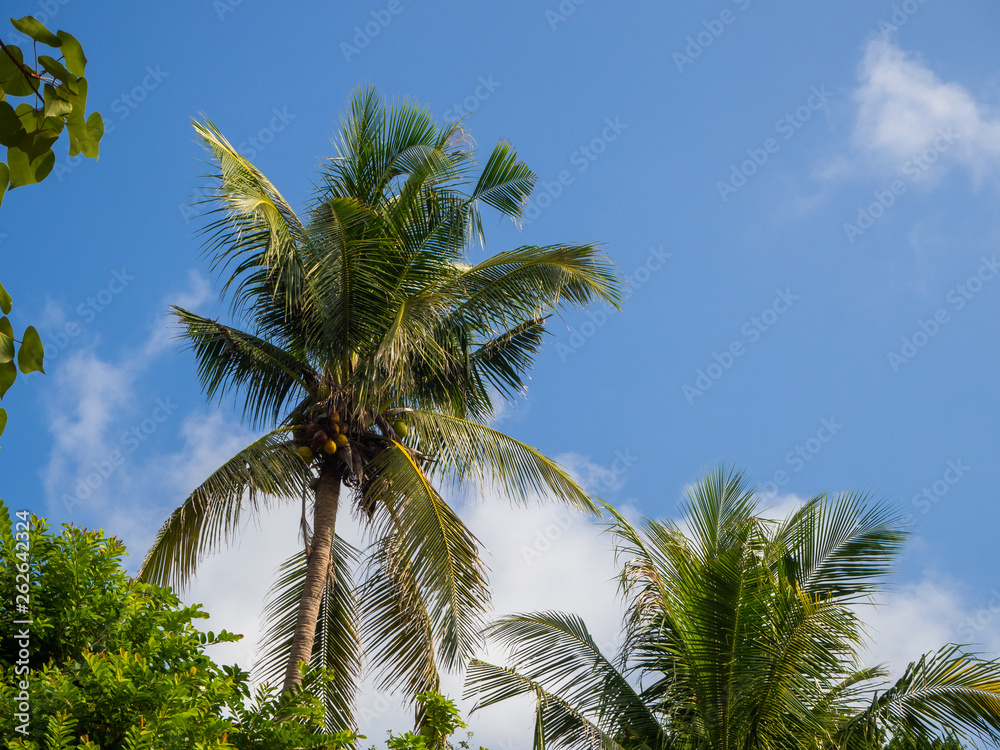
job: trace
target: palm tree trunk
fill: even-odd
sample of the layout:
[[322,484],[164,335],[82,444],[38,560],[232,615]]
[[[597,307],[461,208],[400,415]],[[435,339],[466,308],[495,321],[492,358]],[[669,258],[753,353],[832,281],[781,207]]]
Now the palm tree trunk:
[[303,591],[299,604],[294,632],[282,692],[288,692],[301,683],[299,664],[311,660],[319,613],[324,591],[330,578],[336,575],[331,562],[341,480],[338,475],[323,473],[315,490],[312,547],[307,563],[307,569]]

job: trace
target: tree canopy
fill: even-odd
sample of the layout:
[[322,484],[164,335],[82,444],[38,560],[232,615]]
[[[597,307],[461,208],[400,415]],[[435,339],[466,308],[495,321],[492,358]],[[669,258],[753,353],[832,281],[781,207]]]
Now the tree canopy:
[[894,681],[886,668],[862,663],[864,606],[883,590],[905,538],[900,516],[889,506],[857,493],[814,497],[783,519],[771,520],[761,511],[764,500],[741,474],[719,468],[689,487],[680,522],[646,520],[636,527],[615,511],[609,529],[623,563],[619,581],[627,606],[619,654],[602,654],[581,618],[556,611],[504,616],[489,628],[490,635],[510,652],[510,667],[478,661],[470,668],[467,687],[482,709],[523,694],[536,698],[535,747],[643,749],[700,748],[707,750],[869,750],[891,737],[890,748],[907,747],[907,737],[930,748],[939,736],[948,748],[952,736],[995,743],[1000,739],[1000,663],[949,644],[918,658]]

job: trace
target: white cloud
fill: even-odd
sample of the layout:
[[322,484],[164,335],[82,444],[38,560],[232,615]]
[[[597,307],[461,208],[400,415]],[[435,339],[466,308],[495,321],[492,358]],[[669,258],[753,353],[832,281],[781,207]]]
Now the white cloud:
[[[193,269],[188,275],[188,288],[178,293],[170,296],[170,304],[191,311],[196,311],[212,297],[210,281]],[[176,324],[168,312],[164,312],[157,321],[153,328],[153,332],[143,348],[143,356],[148,357],[153,357],[164,352],[175,345]]]
[[865,655],[867,664],[886,664],[894,677],[900,676],[910,662],[949,643],[971,644],[972,649],[995,654],[1000,648],[1000,595],[994,590],[980,606],[961,594],[962,587],[956,583],[931,574],[925,574],[919,581],[901,586],[881,596],[875,606],[859,607],[860,615],[869,628],[870,646]]
[[962,165],[977,181],[1000,165],[1000,119],[960,84],[943,81],[915,55],[902,51],[891,39],[880,37],[869,41],[861,66],[861,83],[854,95],[858,110],[853,139],[855,146],[866,160],[874,160],[917,179],[916,175],[937,173],[953,164]]
[[[108,432],[121,413],[133,408],[132,386],[136,372],[101,361],[90,352],[86,351],[72,355],[51,373],[55,387],[55,401],[51,406],[51,430],[54,442],[50,461],[45,473],[45,487],[51,498],[55,496],[59,488],[73,484],[73,472],[84,470],[83,476],[90,472],[92,465],[97,463],[99,473],[111,450],[108,446]],[[85,488],[78,493],[90,496]]]
[[[115,497],[124,498],[104,513],[111,516],[106,525],[126,541],[134,553],[129,562],[129,569],[137,570],[142,561],[136,554],[147,549],[170,511],[175,507],[224,462],[253,440],[253,432],[213,410],[204,410],[184,417],[178,431],[181,442],[178,450],[162,454],[144,454],[141,443],[112,484]],[[143,498],[142,502],[136,502],[134,498]]]
[[[53,387],[46,390],[53,444],[43,480],[50,508],[58,515],[94,517],[97,513],[105,521],[110,513],[125,524],[115,532],[132,542],[126,530],[142,530],[147,520],[142,517],[167,490],[164,473],[150,474],[150,466],[158,462],[169,464],[168,458],[151,456],[137,462],[147,441],[164,423],[178,418],[178,408],[167,395],[138,396],[137,385],[144,374],[165,351],[170,340],[167,316],[159,315],[146,342],[133,350],[125,350],[112,360],[102,358],[86,334],[75,341],[82,347],[75,351],[62,351],[71,339],[63,334],[66,316],[50,301],[46,306],[46,318],[60,328],[53,337],[58,355],[50,374]],[[203,429],[221,429],[218,411],[185,421],[185,443],[180,456],[204,455],[190,447],[199,440],[193,424],[204,420]],[[208,296],[208,283],[196,273],[190,274],[189,287],[170,296],[192,306],[200,305]],[[144,497],[137,510],[135,497]],[[239,432],[230,425],[229,432]],[[120,505],[134,506],[124,510]]]

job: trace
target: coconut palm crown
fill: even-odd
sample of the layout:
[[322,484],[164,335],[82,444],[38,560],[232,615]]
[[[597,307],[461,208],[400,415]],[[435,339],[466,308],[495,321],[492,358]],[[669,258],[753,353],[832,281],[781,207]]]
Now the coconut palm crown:
[[553,611],[506,616],[489,626],[493,639],[509,651],[510,667],[474,660],[467,673],[467,691],[478,698],[476,711],[523,694],[536,700],[534,748],[625,750],[880,750],[888,737],[917,737],[929,748],[933,738],[960,738],[996,745],[1000,737],[1000,664],[951,644],[920,657],[894,682],[885,667],[863,665],[865,634],[860,613],[884,587],[894,559],[906,536],[892,507],[853,493],[813,498],[781,521],[768,520],[759,511],[761,501],[742,475],[719,468],[689,489],[683,523],[647,521],[637,528],[617,513],[609,529],[624,560],[619,580],[627,607],[619,653],[605,656],[580,617]]
[[[475,650],[490,594],[477,540],[438,492],[442,481],[457,487],[489,483],[519,502],[545,496],[593,513],[596,505],[562,468],[533,448],[488,427],[496,398],[517,398],[542,343],[547,317],[565,306],[619,305],[620,288],[610,264],[594,245],[525,246],[473,261],[483,237],[481,210],[489,208],[517,222],[536,179],[507,142],[499,142],[479,169],[468,135],[459,123],[436,125],[428,110],[410,102],[388,104],[372,89],[356,92],[306,213],[301,219],[271,183],[208,120],[194,125],[216,168],[206,247],[232,306],[233,326],[174,307],[182,335],[196,356],[200,380],[209,399],[236,396],[249,425],[269,430],[218,468],[169,516],[143,563],[141,578],[165,585],[184,585],[205,556],[232,539],[246,519],[279,504],[302,503],[303,550],[283,565],[266,611],[270,624],[260,668],[272,679],[283,673],[285,691],[300,684],[302,662],[336,668],[336,686],[326,697],[331,727],[349,727],[363,654],[378,667],[384,687],[405,689],[409,695],[438,688],[438,668],[459,669]],[[343,487],[372,544],[356,551],[335,533]]]

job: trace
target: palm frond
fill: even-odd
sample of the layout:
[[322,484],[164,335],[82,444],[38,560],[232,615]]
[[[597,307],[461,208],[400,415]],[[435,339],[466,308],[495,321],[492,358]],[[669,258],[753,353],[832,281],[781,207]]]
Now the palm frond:
[[680,507],[691,530],[690,541],[706,560],[721,552],[742,546],[754,523],[757,498],[750,483],[749,478],[732,468],[727,469],[721,465],[710,471],[698,482],[687,488],[685,501]]
[[509,329],[480,345],[469,357],[470,368],[479,378],[484,379],[500,393],[508,397],[523,396],[526,390],[523,378],[525,373],[530,369],[543,341],[546,317],[539,316],[519,324]]
[[526,695],[534,695],[536,703],[533,749],[538,750],[549,748],[566,748],[570,750],[594,750],[596,746],[602,750],[642,750],[643,746],[621,745],[590,721],[573,704],[546,690],[540,683],[533,681],[511,668],[502,667],[478,659],[471,661],[466,678],[466,698],[476,698],[471,713],[513,698]]
[[928,654],[908,666],[903,676],[891,687],[873,700],[867,708],[856,715],[841,731],[841,739],[846,739],[874,722],[895,731],[903,730],[930,735],[946,732],[966,737],[972,736],[985,743],[1000,743],[1000,660],[986,660],[975,654],[964,652],[960,646],[952,644]]
[[440,678],[435,657],[434,624],[429,613],[412,562],[408,559],[398,534],[389,534],[375,543],[369,566],[370,570],[359,591],[361,619],[369,662],[376,665],[375,674],[382,689],[404,688],[408,696],[440,689]]
[[421,410],[407,411],[407,420],[415,433],[417,448],[434,459],[429,471],[432,476],[462,482],[495,483],[517,502],[530,502],[550,497],[569,504],[581,510],[599,515],[599,510],[591,498],[564,469],[532,447],[479,423],[438,413]]
[[[334,670],[334,681],[320,696],[326,709],[327,730],[332,732],[356,730],[353,714],[356,696],[361,676],[361,653],[357,604],[352,574],[360,553],[338,535],[331,550],[331,578],[323,594],[310,666]],[[271,587],[264,613],[265,628],[260,645],[262,653],[253,669],[263,681],[279,685],[287,665],[297,618],[297,606],[302,594],[306,577],[307,561],[305,551],[299,551],[282,563],[278,570],[278,578]]]
[[276,304],[288,314],[301,302],[308,284],[307,273],[299,255],[299,248],[305,237],[304,227],[288,203],[269,180],[227,140],[213,123],[207,119],[203,122],[194,121],[193,125],[202,143],[212,156],[220,170],[214,180],[218,219],[209,224],[205,231],[208,238],[207,250],[213,257],[213,268],[223,274],[230,270],[222,291],[225,295],[232,287],[234,310],[268,309]]
[[834,497],[822,496],[813,499],[791,515],[775,530],[775,547],[783,551],[783,559],[792,563],[799,585],[808,592],[850,601],[873,594],[883,586],[907,536],[901,528],[901,515],[888,505],[880,503],[870,503],[870,496],[858,493],[848,493]]
[[471,197],[493,207],[505,215],[515,218],[521,217],[523,207],[531,193],[537,177],[524,163],[519,161],[512,145],[505,141],[499,141],[484,166]]
[[662,730],[656,718],[628,681],[600,650],[582,620],[578,616],[555,612],[538,612],[506,616],[492,623],[485,631],[488,638],[511,651],[511,660],[518,665],[518,672],[531,682],[544,684],[546,692],[555,695],[603,731],[620,739],[624,738],[649,744],[659,744]]
[[479,543],[462,521],[439,495],[407,449],[394,442],[368,464],[363,492],[366,500],[377,509],[373,524],[373,533],[376,539],[396,537],[397,543],[393,550],[396,568],[410,575],[419,592],[430,623],[437,656],[447,669],[455,669],[467,662],[481,642],[480,632],[483,617],[488,608],[489,594],[485,569],[479,554]]
[[235,390],[241,390],[245,393],[244,414],[252,425],[278,421],[293,398],[299,398],[316,388],[318,377],[309,366],[282,349],[257,337],[175,306],[171,309],[183,327],[183,337],[187,339],[198,363],[198,375],[207,398],[213,399]]
[[622,300],[620,283],[610,262],[593,245],[554,245],[541,247],[528,246],[496,254],[467,269],[436,291],[454,296],[459,303],[452,315],[473,321],[485,330],[505,329],[538,316],[539,312],[566,304],[583,307],[596,302],[602,302],[617,308]]
[[266,434],[240,451],[216,470],[173,512],[161,528],[140,569],[139,576],[142,581],[178,588],[184,587],[202,559],[236,534],[243,519],[285,499],[297,496],[308,481],[307,469],[283,430],[279,429]]

